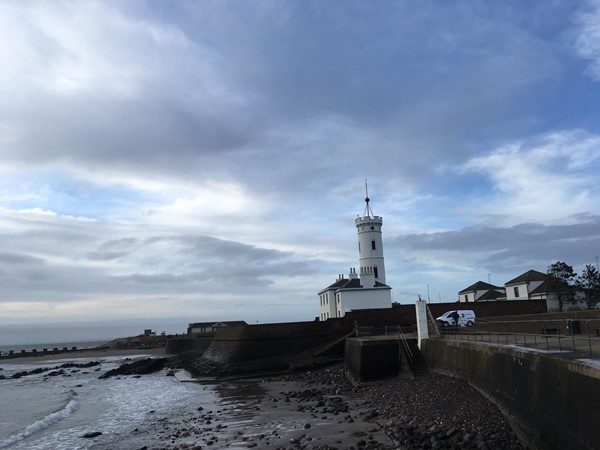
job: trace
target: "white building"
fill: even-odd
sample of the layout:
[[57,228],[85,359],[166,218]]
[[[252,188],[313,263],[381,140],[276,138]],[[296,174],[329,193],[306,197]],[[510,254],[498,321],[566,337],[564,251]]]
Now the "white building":
[[365,200],[366,205],[363,217],[358,217],[355,221],[358,234],[359,260],[359,273],[352,267],[347,278],[340,274],[335,282],[318,293],[320,301],[320,314],[319,319],[323,321],[330,318],[341,317],[351,310],[382,308],[391,308],[391,287],[386,284],[382,237],[382,217],[374,216],[369,205],[370,200],[367,193]]
[[523,300],[546,299],[546,293],[550,291],[556,291],[560,284],[559,280],[547,274],[533,270],[529,270],[523,274],[505,283],[505,287],[507,300]]
[[459,301],[461,302],[492,301],[504,299],[506,298],[505,289],[482,281],[479,281],[474,284],[462,290],[458,293]]

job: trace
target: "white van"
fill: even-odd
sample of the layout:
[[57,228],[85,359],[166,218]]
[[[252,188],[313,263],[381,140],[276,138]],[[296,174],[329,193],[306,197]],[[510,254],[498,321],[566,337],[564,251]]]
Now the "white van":
[[458,313],[459,317],[458,321],[458,325],[462,326],[466,326],[470,327],[474,325],[475,321],[475,314],[473,310],[456,310],[452,310],[445,313],[441,316],[435,319],[444,327],[455,325],[455,320],[453,316],[455,311]]

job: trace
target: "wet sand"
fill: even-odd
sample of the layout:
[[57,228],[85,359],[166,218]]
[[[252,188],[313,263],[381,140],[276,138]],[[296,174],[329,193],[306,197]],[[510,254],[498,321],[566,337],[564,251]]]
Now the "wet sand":
[[[229,381],[197,381],[181,369],[175,376],[182,382],[198,383],[200,391],[184,405],[169,405],[168,414],[147,410],[143,423],[118,435],[103,432],[89,441],[90,448],[120,450],[243,449],[250,448],[288,450],[294,449],[317,450],[353,449],[358,450],[408,450],[444,448],[448,449],[509,450],[524,448],[513,433],[506,419],[494,404],[462,380],[434,373],[417,379],[397,377],[355,387],[346,378],[343,364],[329,368],[260,379]],[[5,361],[34,363],[51,360],[84,358],[97,360],[110,357],[164,357],[164,348],[157,349],[93,350],[28,358],[16,358]]]
[[166,449],[245,449],[250,448],[265,449],[372,449],[389,450],[393,448],[380,425],[366,420],[370,408],[360,394],[327,394],[307,386],[301,382],[277,379],[224,382],[211,386],[218,392],[220,400],[212,404],[205,404],[192,410],[182,411],[168,417],[159,417],[149,414],[146,423],[127,436],[122,436],[116,441],[100,439],[92,449],[110,448],[116,450],[137,449],[151,450]]
[[506,419],[494,404],[462,380],[434,373],[417,379],[399,377],[356,387],[352,386],[345,377],[344,369],[341,365],[332,368],[266,379],[222,382],[211,386],[220,397],[213,403],[198,403],[185,410],[174,409],[171,415],[161,418],[150,412],[144,425],[117,439],[105,435],[93,448],[156,450],[163,449],[244,449],[248,448],[290,450],[294,449],[317,450],[351,449],[360,450],[388,450],[447,449],[512,450],[524,448],[512,431]]

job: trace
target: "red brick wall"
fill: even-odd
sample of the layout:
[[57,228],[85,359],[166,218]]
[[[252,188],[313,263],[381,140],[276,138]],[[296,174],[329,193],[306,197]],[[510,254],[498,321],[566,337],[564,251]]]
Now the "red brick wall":
[[[504,316],[515,316],[526,314],[544,313],[547,312],[546,304],[545,300],[525,300],[523,301],[497,301],[473,303],[429,303],[428,305],[434,317],[438,317],[448,311],[455,309],[473,309],[477,318]],[[407,326],[416,324],[415,304],[394,304],[391,309],[382,309],[362,310],[352,311],[346,314],[342,320],[347,323],[352,324],[356,321],[358,326],[381,325],[396,325]]]

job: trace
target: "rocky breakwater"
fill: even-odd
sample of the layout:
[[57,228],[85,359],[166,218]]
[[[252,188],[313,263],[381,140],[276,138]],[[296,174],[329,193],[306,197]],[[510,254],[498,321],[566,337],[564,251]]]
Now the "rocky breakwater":
[[152,349],[165,347],[167,342],[168,336],[150,336],[141,335],[137,336],[115,339],[103,345],[98,346],[93,350],[118,350],[141,349]]

